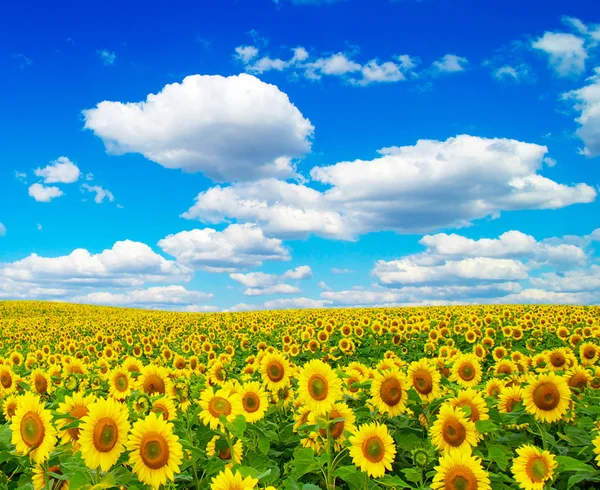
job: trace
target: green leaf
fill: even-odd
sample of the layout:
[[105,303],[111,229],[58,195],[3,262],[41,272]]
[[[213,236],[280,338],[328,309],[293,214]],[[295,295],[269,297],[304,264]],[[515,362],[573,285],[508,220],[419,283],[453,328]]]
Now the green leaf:
[[396,475],[392,475],[386,474],[385,476],[376,480],[377,482],[382,484],[386,487],[399,488],[412,488],[412,485],[409,484]]
[[266,455],[268,454],[270,447],[270,443],[268,439],[264,438],[260,438],[258,441],[258,449],[261,454]]
[[238,438],[242,438],[246,429],[246,420],[244,416],[240,414],[235,417],[231,424],[232,430],[233,435]]
[[475,422],[475,424],[477,431],[483,434],[496,431],[498,427],[494,422],[488,419],[489,420],[479,420]]
[[413,468],[407,468],[401,470],[404,474],[407,480],[414,483],[420,483],[422,478],[422,475],[420,471]]
[[488,455],[488,459],[496,463],[502,471],[506,471],[509,464],[509,456],[512,452],[509,447],[498,444],[487,444]]
[[567,456],[556,456],[556,460],[558,463],[558,472],[573,471],[588,473],[595,473],[596,471],[592,466],[588,465],[581,461],[571,457]]

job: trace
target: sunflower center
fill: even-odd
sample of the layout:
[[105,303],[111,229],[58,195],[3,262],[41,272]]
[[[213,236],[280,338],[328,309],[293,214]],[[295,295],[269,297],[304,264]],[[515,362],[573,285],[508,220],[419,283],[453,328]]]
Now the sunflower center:
[[553,353],[550,358],[550,362],[553,366],[558,368],[563,366],[565,364],[566,360],[565,356],[563,354],[559,353]]
[[45,377],[40,375],[37,375],[34,382],[36,391],[41,394],[45,393],[47,390],[47,386],[48,384]]
[[274,382],[277,382],[282,380],[284,376],[284,369],[282,364],[278,361],[271,361],[267,368],[267,374],[270,380]]
[[466,381],[470,381],[475,378],[476,371],[475,370],[474,366],[470,364],[464,364],[460,367],[459,372],[459,374],[462,379]]
[[359,388],[355,387],[353,387],[351,386],[355,383],[359,383],[359,380],[354,378],[350,378],[347,382],[348,388],[350,392],[355,393],[359,391]]
[[389,406],[393,406],[397,405],[400,401],[402,397],[402,387],[399,381],[395,378],[391,378],[384,381],[381,386],[380,391],[380,395],[383,402]]
[[465,441],[466,437],[466,429],[460,421],[456,419],[448,419],[444,424],[442,430],[443,437],[446,443],[454,447],[458,447]]
[[433,389],[433,382],[431,374],[425,370],[419,370],[414,373],[413,379],[413,383],[415,388],[420,394],[424,395],[428,395]]
[[168,443],[164,436],[156,432],[147,432],[142,438],[140,445],[140,456],[144,464],[148,467],[155,470],[163,467],[168,463],[170,453]]
[[[344,428],[344,420],[333,423],[335,424],[330,425],[330,434],[333,439],[337,439],[343,434]],[[340,418],[343,418],[343,415],[336,410],[332,410],[330,414],[330,419],[333,420]],[[318,430],[322,437],[327,438],[327,430],[322,428]]]
[[168,420],[169,418],[169,412],[168,408],[164,405],[160,403],[155,403],[153,407],[152,411],[157,414],[162,414],[163,420]]
[[595,348],[591,347],[586,347],[584,350],[584,357],[587,359],[593,359],[595,356]]
[[[75,419],[80,419],[89,413],[89,409],[85,406],[78,406],[73,407],[69,413],[70,416]],[[67,430],[68,433],[73,440],[77,441],[79,437],[80,429],[75,427]]]
[[470,419],[474,422],[480,420],[480,414],[478,408],[472,403],[467,400],[464,400],[457,403],[457,407],[468,407],[471,411]]
[[12,385],[12,378],[10,374],[6,372],[3,372],[0,376],[0,383],[2,384],[3,388],[7,389],[11,387]]
[[328,393],[328,384],[326,378],[319,374],[315,374],[311,376],[308,382],[308,391],[312,398],[319,401],[323,400],[327,397]]
[[243,395],[242,402],[245,411],[249,413],[255,412],[259,409],[260,405],[260,399],[255,393],[249,392]]
[[583,374],[582,373],[578,373],[571,377],[571,378],[568,383],[570,387],[578,390],[583,391],[587,385],[588,381],[587,377]]
[[158,393],[165,394],[165,384],[162,378],[155,374],[151,374],[147,376],[146,375],[143,386],[145,392],[149,394]]
[[526,469],[527,474],[530,479],[535,482],[538,483],[542,482],[546,480],[549,472],[548,466],[542,457],[538,456],[533,458],[528,461]]
[[128,382],[127,378],[124,374],[120,373],[116,377],[114,381],[115,386],[118,391],[120,392],[124,392],[127,390],[128,386]]
[[458,466],[451,469],[446,476],[444,489],[451,490],[476,490],[478,487],[477,479],[472,470],[464,466]]
[[226,416],[230,415],[232,409],[230,404],[228,400],[222,397],[214,397],[210,400],[208,410],[215,418],[219,418],[221,414]]
[[533,395],[533,400],[536,406],[541,410],[550,411],[557,407],[560,401],[560,393],[557,386],[555,384],[548,382],[544,382],[535,388]]
[[218,452],[218,456],[221,460],[225,460],[225,461],[233,459],[231,457],[231,452],[229,447],[228,447],[224,449],[223,449]]
[[364,441],[362,445],[362,451],[365,458],[372,463],[376,463],[382,460],[385,454],[385,447],[383,442],[380,438],[376,436],[372,436]]
[[25,414],[21,421],[20,428],[21,437],[24,443],[30,448],[38,447],[44,439],[45,433],[44,425],[41,419],[37,413],[30,411]]
[[100,452],[105,453],[111,451],[116,444],[118,439],[118,428],[114,420],[108,417],[104,417],[95,424],[93,436],[93,442],[96,449]]

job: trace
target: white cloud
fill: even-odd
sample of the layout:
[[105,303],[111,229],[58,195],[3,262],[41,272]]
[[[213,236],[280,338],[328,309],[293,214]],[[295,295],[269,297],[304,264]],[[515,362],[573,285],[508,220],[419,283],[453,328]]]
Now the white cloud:
[[0,264],[0,279],[13,282],[46,288],[50,285],[64,288],[107,287],[139,287],[145,282],[188,281],[191,277],[191,271],[186,267],[166,259],[154,252],[145,244],[128,240],[116,242],[113,247],[97,254],[90,253],[87,249],[76,249],[69,255],[54,257],[44,257],[34,254],[16,262]]
[[39,183],[35,183],[30,186],[28,190],[29,196],[33,197],[36,201],[41,202],[50,202],[54,198],[60,197],[64,194],[58,187],[52,186],[45,186]]
[[527,82],[532,81],[533,77],[529,67],[523,63],[512,65],[506,64],[493,69],[492,73],[495,78],[500,81]]
[[248,74],[227,77],[194,75],[186,77],[183,82],[166,85],[160,93],[148,95],[146,101],[134,103],[102,101],[93,109],[83,111],[85,118],[85,128],[90,129],[103,140],[109,154],[139,153],[167,168],[178,168],[188,172],[201,172],[215,181],[240,181],[266,177],[291,177],[294,173],[293,159],[310,151],[313,126],[276,86],[267,84]]
[[85,175],[85,179],[86,181],[90,181],[93,180],[94,176],[94,174],[90,172]]
[[38,231],[42,231],[42,229],[43,229],[41,224],[38,223],[36,226],[38,230]]
[[5,225],[1,223],[0,224],[0,237],[2,237],[6,236],[7,230]]
[[464,71],[468,64],[468,60],[466,58],[458,56],[454,54],[445,54],[440,60],[433,62],[432,66],[435,71],[443,73],[454,73]]
[[116,54],[106,49],[102,49],[104,50],[98,50],[97,53],[100,58],[103,62],[105,66],[110,66],[114,64],[116,59]]
[[387,261],[377,260],[373,273],[383,285],[393,287],[414,284],[434,284],[438,283],[449,284],[475,280],[482,281],[509,281],[526,279],[528,277],[527,270],[523,263],[517,260],[477,257],[454,260],[446,260],[439,264],[431,264],[432,258],[413,256],[398,260]]
[[290,270],[281,275],[268,274],[261,272],[253,272],[245,274],[239,273],[234,273],[230,274],[230,278],[246,287],[244,294],[251,296],[273,294],[294,294],[301,291],[298,287],[284,283],[287,279],[298,280],[304,280],[312,278],[312,269],[308,266],[300,266]]
[[324,282],[326,281],[319,281],[318,284],[319,288],[320,288],[326,291],[330,291],[332,289]]
[[600,228],[596,229],[595,229],[589,236],[591,240],[596,241],[600,241]]
[[16,171],[15,172],[15,177],[20,181],[24,183],[26,183],[27,174]]
[[114,196],[109,190],[105,189],[100,186],[91,186],[85,183],[81,185],[81,188],[90,192],[95,193],[95,197],[94,199],[97,204],[101,204],[106,197],[110,202],[114,202]]
[[582,88],[565,93],[562,98],[575,100],[575,110],[579,111],[580,115],[575,121],[580,125],[576,132],[577,136],[582,139],[585,145],[584,154],[592,157],[600,155],[600,67],[595,68],[595,75],[588,79],[588,84]]
[[194,268],[214,272],[232,272],[243,269],[260,266],[264,261],[285,261],[290,260],[289,252],[282,244],[281,239],[267,238],[258,226],[251,224],[233,224],[221,231],[208,228],[180,232],[162,239],[158,244],[165,252],[177,258],[179,262]]
[[169,286],[161,286],[132,290],[125,292],[116,293],[110,292],[95,292],[85,295],[75,296],[69,300],[76,303],[104,305],[168,309],[178,309],[188,311],[215,311],[216,307],[201,305],[197,303],[204,303],[206,299],[214,297],[210,294],[198,291],[188,290],[185,287],[177,285],[171,285]]
[[227,309],[222,310],[225,312],[241,312],[252,311],[261,309],[261,306],[257,305],[243,303],[239,303]]
[[264,309],[295,309],[318,308],[324,308],[331,304],[331,301],[325,300],[318,300],[301,297],[296,298],[289,298],[272,300],[264,302]]
[[582,74],[585,70],[585,61],[588,56],[584,44],[584,39],[569,33],[547,32],[531,44],[533,48],[545,52],[549,58],[549,64],[558,75],[563,77]]
[[259,50],[255,46],[243,45],[244,46],[239,46],[235,48],[236,57],[240,60],[245,64],[248,64],[253,59],[257,57]]
[[78,167],[66,157],[62,156],[57,159],[58,160],[53,161],[43,169],[37,168],[34,172],[36,176],[43,178],[43,182],[46,184],[59,183],[68,184],[76,182],[80,176],[80,171]]
[[593,202],[597,192],[587,184],[567,185],[559,184],[537,173],[543,166],[547,147],[505,139],[490,139],[463,135],[443,141],[421,140],[414,146],[384,148],[377,159],[342,162],[330,166],[313,168],[310,173],[314,180],[331,187],[323,193],[305,185],[269,179],[256,182],[213,187],[199,194],[194,205],[181,216],[209,223],[218,223],[232,219],[243,222],[259,223],[269,236],[289,238],[305,237],[312,233],[329,238],[351,240],[362,234],[374,231],[389,230],[401,233],[424,233],[441,228],[458,228],[467,226],[474,220],[496,215],[503,211],[530,209],[558,209],[572,204]]
[[567,271],[563,273],[551,272],[543,273],[537,278],[532,278],[531,282],[533,286],[546,290],[560,292],[565,292],[600,291],[600,265],[592,264],[589,268],[572,270]]
[[337,268],[333,268],[331,269],[334,274],[344,274],[353,273],[354,271],[350,269],[346,268],[341,268],[343,269]]

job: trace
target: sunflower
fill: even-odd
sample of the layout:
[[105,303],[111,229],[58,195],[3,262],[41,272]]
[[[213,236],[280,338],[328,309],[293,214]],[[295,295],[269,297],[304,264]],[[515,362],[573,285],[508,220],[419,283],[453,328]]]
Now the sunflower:
[[519,386],[510,386],[503,389],[498,398],[498,410],[502,413],[511,413],[515,405],[523,401],[523,389]]
[[441,379],[441,375],[431,364],[429,360],[425,359],[421,359],[420,361],[415,361],[409,366],[407,375],[409,380],[412,384],[413,388],[417,393],[423,402],[431,402],[441,395],[440,383]]
[[333,406],[336,401],[342,398],[342,390],[341,381],[329,365],[318,359],[314,359],[306,363],[303,367],[299,375],[298,384],[298,396],[303,403],[310,408],[315,415],[323,415]]
[[[215,435],[208,443],[206,447],[206,455],[209,457],[215,456],[216,453],[220,459],[228,463],[225,465],[230,468],[234,466],[234,464],[241,464],[243,452],[243,444],[241,440],[237,440],[233,446],[233,457],[232,459],[231,451],[227,444],[227,442],[218,435]],[[222,445],[222,447],[218,448],[218,455],[217,452],[217,444]]]
[[547,353],[546,361],[553,370],[565,370],[568,366],[568,353],[567,349],[563,348],[557,348]]
[[152,402],[152,412],[159,414],[162,414],[163,420],[174,420],[176,417],[176,408],[174,403],[171,397],[163,396],[158,398]]
[[596,460],[599,465],[600,463],[600,432],[599,434],[598,432],[592,441],[594,448],[593,450],[596,455]]
[[18,404],[18,398],[14,395],[8,395],[2,402],[2,408],[3,414],[6,420],[10,422],[16,411]]
[[367,473],[371,477],[378,478],[383,476],[386,470],[390,471],[396,454],[396,450],[394,442],[388,431],[387,426],[374,423],[362,425],[349,439],[351,446],[349,452],[354,464],[362,471]]
[[155,364],[150,364],[143,367],[141,371],[141,375],[138,379],[139,385],[143,392],[149,395],[170,393],[172,387],[172,383],[169,377],[169,372],[166,368],[154,365]]
[[178,438],[173,432],[173,425],[155,413],[150,413],[145,419],[136,421],[127,440],[126,446],[129,453],[129,462],[133,467],[133,471],[141,482],[145,483],[156,490],[162,485],[166,484],[167,480],[173,480],[175,475],[179,470],[183,457],[183,450]]
[[249,476],[245,478],[237,471],[233,474],[230,468],[225,468],[224,470],[214,477],[211,482],[210,490],[251,490],[255,489],[258,483],[258,479],[253,478]]
[[203,411],[198,415],[205,425],[209,425],[211,429],[215,430],[220,424],[220,416],[224,415],[229,423],[239,414],[243,413],[241,398],[238,394],[230,394],[222,389],[215,391],[212,387],[208,387],[202,393],[199,404]]
[[580,346],[579,351],[581,362],[581,364],[586,365],[592,365],[596,363],[598,359],[600,353],[596,344],[591,343],[587,342]]
[[488,408],[482,396],[478,391],[471,389],[467,389],[459,392],[456,397],[449,401],[453,406],[458,408],[467,407],[470,409],[470,418],[472,422],[489,419]]
[[440,457],[439,464],[435,469],[436,473],[430,486],[434,490],[442,489],[447,490],[491,490],[489,475],[483,468],[480,458],[473,456],[468,452],[455,451],[451,453],[445,453]]
[[[53,490],[69,490],[69,482],[67,481],[54,479],[52,476],[48,475],[48,481],[49,487],[46,486],[46,478],[43,466],[40,464],[36,464],[33,469],[32,483],[34,490],[45,490],[49,488]],[[54,473],[62,475],[62,472],[58,466],[53,466],[48,468],[48,472]]]
[[104,471],[108,471],[116,462],[123,451],[130,425],[128,419],[128,411],[126,407],[112,398],[98,400],[89,406],[89,412],[81,420],[79,439],[83,459],[88,467],[92,469],[100,468]]
[[1,364],[0,369],[0,395],[5,396],[14,393],[17,387],[17,378],[10,368],[10,367]]
[[126,399],[131,393],[133,385],[133,380],[128,369],[124,367],[116,368],[110,372],[108,376],[109,384],[109,394],[117,400],[121,401]]
[[40,369],[36,369],[30,373],[30,381],[32,389],[39,395],[44,395],[53,391],[54,386],[48,373],[44,370]]
[[19,398],[15,415],[11,418],[10,428],[12,432],[11,442],[16,446],[16,452],[21,455],[29,455],[30,458],[37,463],[41,463],[47,460],[57,441],[56,432],[52,424],[52,416],[50,411],[45,409],[44,405],[37,396],[30,392],[26,392],[23,396]]
[[242,387],[239,393],[241,400],[243,410],[243,414],[247,422],[253,423],[264,418],[264,416],[269,404],[266,392],[265,392],[259,382],[247,382]]
[[486,383],[485,390],[488,396],[492,397],[497,398],[502,391],[505,387],[505,382],[496,378],[492,378]]
[[528,413],[533,414],[536,420],[551,423],[560,420],[567,410],[571,399],[571,392],[565,379],[552,373],[538,375],[524,390],[523,395],[525,408]]
[[570,389],[575,394],[582,392],[587,386],[592,379],[591,374],[584,368],[580,366],[575,366],[565,373],[565,378]]
[[474,424],[461,409],[453,407],[451,404],[447,403],[442,406],[435,422],[430,429],[430,435],[432,439],[432,443],[440,450],[447,452],[453,451],[457,449],[470,453],[470,447],[477,445],[478,437],[476,429]]
[[289,363],[281,353],[272,353],[264,356],[261,361],[259,370],[262,376],[264,382],[268,390],[275,392],[286,387],[290,384],[290,379],[291,369]]
[[76,420],[80,420],[89,413],[89,406],[93,404],[96,400],[95,395],[89,395],[85,396],[81,393],[75,393],[71,396],[66,396],[63,402],[58,405],[57,413],[64,415],[69,415],[69,417],[58,420],[57,423],[58,433],[63,443],[73,442],[75,447],[79,447],[78,442],[80,431],[78,427],[63,430],[62,427]]
[[390,418],[405,412],[408,395],[407,387],[408,383],[405,376],[396,368],[394,368],[376,375],[371,386],[371,402],[377,408],[379,412],[387,414]]
[[481,380],[482,372],[479,360],[474,354],[463,354],[455,360],[452,367],[450,379],[467,388],[476,386]]
[[[333,441],[336,450],[340,450],[346,438],[345,432],[354,433],[356,429],[355,424],[356,418],[353,411],[344,403],[336,403],[333,407],[327,414],[327,420],[330,421],[339,420],[336,422],[330,423],[329,434]],[[327,428],[320,428],[319,433],[322,438],[327,440]],[[308,424],[317,424],[315,415],[311,413],[308,418]]]
[[558,465],[553,454],[547,451],[543,451],[536,447],[526,444],[515,450],[519,456],[513,459],[512,472],[521,489],[526,490],[544,490],[546,482],[552,479],[554,475],[554,471]]

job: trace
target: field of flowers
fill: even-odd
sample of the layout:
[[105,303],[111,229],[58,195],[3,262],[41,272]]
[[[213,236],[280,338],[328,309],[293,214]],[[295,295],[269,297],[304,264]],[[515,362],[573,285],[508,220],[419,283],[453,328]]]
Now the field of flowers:
[[280,311],[221,314],[185,314],[36,302],[0,302],[0,489],[203,489],[226,490],[261,488],[295,490],[342,489],[451,489],[455,490],[600,488],[600,362],[600,307],[565,306],[496,306]]

